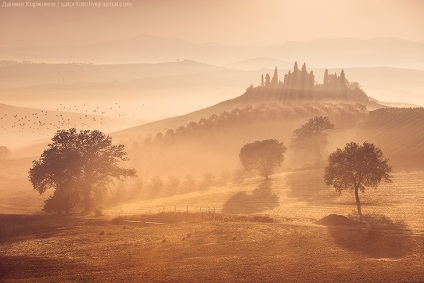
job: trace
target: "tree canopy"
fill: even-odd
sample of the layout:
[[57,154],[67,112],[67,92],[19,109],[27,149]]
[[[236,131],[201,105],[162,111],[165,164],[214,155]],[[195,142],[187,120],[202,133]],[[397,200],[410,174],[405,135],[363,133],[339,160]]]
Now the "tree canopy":
[[268,139],[270,140],[257,141],[253,143],[249,143],[244,145],[240,151],[239,156],[241,162],[243,166],[247,171],[254,170],[258,170],[261,176],[268,178],[272,174],[275,167],[280,166],[284,159],[284,155],[286,148],[283,144],[274,139]]
[[311,150],[316,157],[317,161],[320,161],[322,158],[322,150],[328,143],[327,139],[327,135],[324,131],[330,130],[335,128],[334,124],[331,123],[328,117],[317,116],[310,119],[304,124],[293,132],[292,142],[291,144],[294,149],[299,150],[307,149]]
[[347,144],[344,149],[338,148],[335,152],[331,153],[328,159],[329,164],[325,169],[324,178],[327,185],[331,185],[339,192],[346,190],[354,190],[358,213],[362,220],[362,214],[359,196],[359,191],[364,192],[367,187],[373,188],[377,188],[382,180],[390,182],[392,177],[391,175],[392,169],[388,162],[383,156],[383,152],[373,144],[364,142],[362,146],[356,143],[352,142]]
[[47,149],[42,154],[39,160],[33,160],[33,166],[29,171],[29,178],[35,190],[42,194],[50,189],[54,189],[54,193],[50,198],[46,200],[44,208],[47,211],[68,211],[77,205],[81,205],[86,209],[90,209],[96,196],[101,196],[105,191],[114,178],[119,179],[130,176],[135,176],[136,172],[132,169],[127,169],[119,167],[119,162],[128,160],[124,149],[124,145],[112,145],[112,138],[97,130],[91,131],[85,130],[78,133],[74,127],[73,129],[57,131]]

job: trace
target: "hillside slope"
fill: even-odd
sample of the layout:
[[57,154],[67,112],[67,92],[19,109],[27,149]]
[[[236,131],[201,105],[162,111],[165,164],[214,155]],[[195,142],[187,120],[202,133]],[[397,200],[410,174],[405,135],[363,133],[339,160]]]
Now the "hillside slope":
[[391,163],[398,169],[403,168],[411,169],[416,168],[424,168],[424,108],[386,108],[376,110],[370,112],[369,117],[363,125],[359,129],[357,136],[357,140],[368,141],[377,144],[389,158]]

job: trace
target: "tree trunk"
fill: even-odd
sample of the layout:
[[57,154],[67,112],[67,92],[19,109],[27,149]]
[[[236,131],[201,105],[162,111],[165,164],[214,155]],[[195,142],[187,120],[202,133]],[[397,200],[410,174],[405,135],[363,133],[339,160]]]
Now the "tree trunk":
[[357,209],[360,219],[361,223],[363,219],[363,218],[362,214],[360,201],[359,196],[359,191],[358,193],[359,187],[358,185],[356,188],[355,186],[355,194]]

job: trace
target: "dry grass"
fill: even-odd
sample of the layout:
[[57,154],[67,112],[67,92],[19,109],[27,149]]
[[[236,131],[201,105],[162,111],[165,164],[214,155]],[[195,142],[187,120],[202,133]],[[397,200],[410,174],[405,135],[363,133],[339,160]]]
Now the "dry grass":
[[[8,282],[115,282],[119,281],[142,282],[334,282],[373,282],[424,281],[423,265],[424,261],[423,240],[422,236],[413,236],[411,249],[401,256],[389,258],[375,257],[357,250],[341,246],[334,237],[332,230],[320,225],[295,225],[283,222],[267,223],[232,221],[228,222],[215,220],[161,225],[140,225],[134,222],[130,223],[114,224],[109,221],[84,217],[34,216],[1,216],[2,224],[1,232],[0,267],[1,280]],[[351,231],[340,227],[339,232]]]
[[[356,226],[323,226],[315,224],[316,220],[333,213],[355,217],[355,206],[353,194],[349,192],[340,195],[323,185],[319,169],[275,174],[267,185],[261,178],[249,179],[238,185],[231,184],[223,187],[213,187],[205,191],[190,193],[169,198],[161,198],[124,204],[103,210],[105,217],[45,215],[0,215],[0,281],[15,282],[234,282],[424,282],[424,212],[422,205],[424,201],[424,180],[422,172],[396,172],[393,182],[362,194],[363,211],[366,215],[367,224]],[[265,219],[272,219],[272,223],[265,223]],[[159,225],[144,222],[164,223]]]
[[[194,192],[171,197],[137,201],[103,209],[105,213],[110,216],[147,213],[152,214],[160,212],[172,211],[207,212],[211,209],[217,212],[236,213],[244,214],[249,213],[267,214],[277,219],[289,217],[300,223],[307,221],[315,221],[333,213],[344,215],[356,215],[356,206],[353,192],[346,191],[341,194],[337,193],[331,188],[324,185],[323,178],[323,169],[313,169],[304,171],[284,172],[273,175],[269,182],[264,182],[263,178],[258,177],[244,180],[242,184],[231,184],[221,187],[213,187],[205,191]],[[368,190],[360,195],[363,213],[385,215],[396,221],[404,221],[412,230],[424,233],[424,189],[424,175],[422,171],[414,171],[410,172],[395,172],[392,183],[383,183],[375,190]]]

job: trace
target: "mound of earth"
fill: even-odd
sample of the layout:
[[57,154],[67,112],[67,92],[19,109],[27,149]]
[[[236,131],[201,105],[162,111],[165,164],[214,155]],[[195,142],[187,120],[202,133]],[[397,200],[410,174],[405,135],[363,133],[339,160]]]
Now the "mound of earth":
[[345,225],[352,226],[360,224],[360,222],[348,218],[342,215],[332,214],[328,215],[315,223],[323,225],[328,226],[336,226]]

